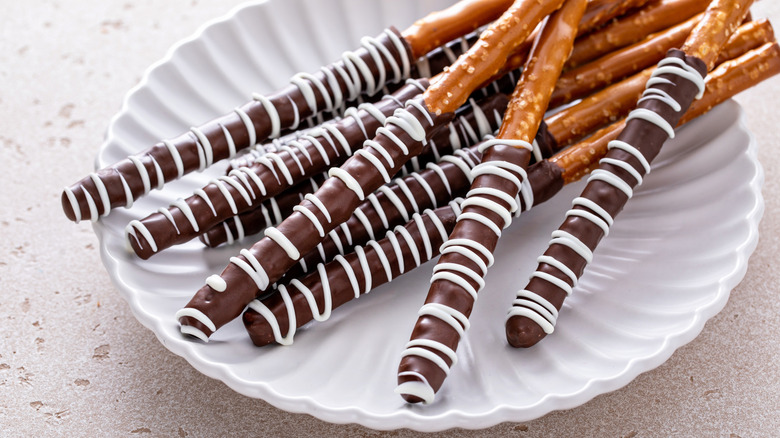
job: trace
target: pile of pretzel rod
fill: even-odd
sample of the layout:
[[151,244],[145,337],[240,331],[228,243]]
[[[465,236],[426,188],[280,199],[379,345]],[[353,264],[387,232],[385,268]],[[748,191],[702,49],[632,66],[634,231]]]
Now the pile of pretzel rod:
[[142,260],[197,237],[208,247],[247,242],[250,236],[264,232],[250,247],[238,251],[220,274],[213,274],[175,316],[183,334],[206,341],[216,330],[240,316],[254,345],[291,344],[297,329],[313,320],[326,321],[334,309],[438,257],[428,292],[399,361],[397,392],[409,403],[431,403],[457,359],[456,348],[465,331],[503,229],[524,211],[553,197],[565,185],[587,176],[584,192],[574,200],[525,287],[517,292],[506,319],[507,342],[514,347],[530,347],[552,332],[565,297],[572,293],[600,241],[650,169],[652,161],[675,128],[709,111],[712,107],[780,72],[780,50],[768,21],[749,17],[750,0],[463,0],[449,8],[429,14],[402,32],[390,27],[377,37],[361,39],[361,47],[313,74],[298,73],[278,92],[260,95],[231,112],[94,173],[62,191],[62,206],[69,220],[97,219],[190,172],[202,170],[221,160],[232,159],[228,171],[191,195],[127,225],[126,236],[131,249]]

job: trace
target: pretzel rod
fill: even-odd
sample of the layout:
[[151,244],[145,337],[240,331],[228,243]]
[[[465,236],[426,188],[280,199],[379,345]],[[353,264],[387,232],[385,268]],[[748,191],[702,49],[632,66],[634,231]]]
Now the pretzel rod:
[[721,50],[718,58],[715,64],[719,65],[726,61],[736,58],[744,53],[746,48],[753,49],[758,47],[764,44],[775,40],[774,32],[770,22],[764,18],[744,23],[737,29]]
[[330,263],[317,265],[315,271],[299,280],[295,279],[286,284],[278,286],[275,292],[263,300],[256,299],[249,303],[248,308],[243,317],[243,322],[255,346],[267,345],[274,342],[284,345],[292,344],[296,329],[311,320],[324,321],[328,319],[332,311],[347,302],[418,267],[438,254],[438,248],[447,238],[447,232],[453,228],[457,216],[460,212],[457,201],[451,201],[448,206],[415,214],[405,226],[397,226],[380,240],[372,240],[367,245],[355,247],[355,251],[345,256],[338,256]]
[[[307,272],[307,268],[321,262],[329,262],[337,254],[343,255],[356,245],[361,245],[395,227],[409,221],[409,214],[437,207],[456,198],[465,196],[473,179],[470,171],[481,161],[482,155],[479,151],[479,144],[468,148],[455,151],[454,155],[442,157],[437,163],[429,163],[426,169],[415,174],[400,178],[382,188],[361,204],[352,217],[328,235],[316,249],[302,258],[297,265],[290,269],[284,276],[296,276]],[[542,123],[535,139],[544,158],[552,156],[557,147],[546,131],[546,126]]]
[[322,129],[282,147],[280,152],[264,154],[252,166],[235,170],[229,175],[215,179],[188,198],[174,202],[169,208],[160,210],[142,219],[130,222],[125,230],[130,246],[140,258],[145,259],[171,246],[189,241],[204,231],[235,215],[253,208],[263,201],[315,175],[325,171],[331,166],[343,163],[363,141],[371,138],[393,112],[403,106],[404,102],[418,94],[427,87],[427,80],[409,80],[408,84],[375,104],[366,104],[339,121],[322,125]]
[[[440,161],[442,155],[451,153],[456,150],[478,143],[484,136],[492,134],[497,130],[507,103],[508,99],[504,94],[497,94],[476,102],[472,102],[470,106],[462,109],[456,119],[448,125],[437,130],[430,139],[423,153],[408,162],[404,169],[413,172],[419,171],[421,165]],[[236,234],[226,234],[226,231],[237,232],[241,230],[242,235],[250,235],[261,231],[267,227],[280,223],[282,219],[275,215],[278,221],[269,221],[270,217],[261,208],[249,211],[225,222],[221,225],[216,226],[207,232],[209,246],[215,246],[238,237]],[[294,205],[289,205],[289,209],[282,210],[281,218],[286,217],[300,201],[296,201]],[[318,180],[316,186],[320,186],[323,180]],[[417,193],[425,197],[425,191]],[[406,206],[412,208],[414,204]],[[402,199],[405,197],[400,193]]]
[[323,173],[315,176],[274,197],[268,199],[252,210],[235,216],[220,223],[199,236],[199,240],[208,247],[214,248],[223,244],[229,245],[246,237],[260,232],[266,227],[280,223],[284,218],[291,213],[293,208],[301,202],[307,194],[313,193],[326,178],[327,174]]
[[[440,126],[452,120],[455,111],[482,81],[481,76],[490,77],[498,68],[496,64],[472,65],[474,55],[478,58],[486,53],[485,44],[499,47],[508,52],[528,35],[547,10],[557,8],[557,1],[518,0],[514,5],[485,31],[478,42],[450,68],[439,82],[448,82],[448,76],[462,76],[463,65],[473,67],[469,74],[474,76],[475,80],[459,82],[464,86],[455,90],[460,95],[456,98],[440,87],[432,94],[424,93],[423,97],[408,101],[406,107],[386,119],[385,127],[378,129],[375,138],[369,141],[340,167],[330,169],[328,178],[317,192],[303,201],[279,226],[266,228],[264,238],[232,259],[220,275],[209,277],[205,286],[198,290],[190,302],[203,303],[202,310],[187,306],[175,315],[185,333],[197,330],[208,336],[217,328],[213,320],[229,320],[239,315],[244,306],[256,297],[257,293],[279,279],[304,254],[315,249],[326,235],[349,218],[360,203],[371,193],[390,180],[410,158],[419,154],[436,126]],[[432,111],[430,98],[446,97],[445,106]]]
[[576,40],[572,52],[564,67],[564,71],[589,62],[615,50],[639,41],[648,35],[666,29],[682,22],[705,10],[710,0],[657,0],[649,2],[642,8],[628,16],[622,17],[603,27]]
[[465,54],[458,58],[424,93],[424,102],[431,113],[439,115],[452,112],[465,102],[471,92],[489,80],[503,66],[506,59],[513,53],[514,49],[525,41],[540,21],[563,4],[562,0],[535,1],[531,0],[517,0],[508,11],[492,24],[481,36],[479,41]]
[[[262,156],[252,166],[234,171],[226,177],[213,181],[191,197],[175,203],[166,211],[162,210],[128,226],[128,234],[131,246],[141,258],[146,258],[173,245],[185,242],[199,235],[201,230],[207,230],[240,213],[254,209],[259,203],[316,174],[343,163],[366,140],[375,134],[384,121],[379,115],[388,116],[393,108],[400,108],[400,103],[414,92],[404,95],[398,95],[378,114],[365,106],[345,119],[321,130],[319,134],[291,142],[278,153],[269,153]],[[450,129],[465,131],[476,143],[483,136],[494,132],[485,113],[492,114],[497,107],[502,111],[506,104],[506,97],[496,95],[465,106],[458,113]],[[423,159],[433,159],[441,154],[449,152],[450,131],[446,130],[436,141],[429,141],[421,152]],[[341,146],[341,154],[333,145]]]
[[627,0],[623,1],[597,0],[589,0],[587,7],[580,22],[582,27],[578,27],[577,36],[581,36],[597,26],[599,23],[603,24],[614,18],[618,17],[625,14],[630,10],[640,8],[646,4],[649,0]]
[[752,1],[741,0],[713,0],[705,12],[705,16],[698,24],[681,49],[686,55],[696,57],[705,63],[707,70],[711,70],[719,56],[721,49],[743,20],[747,13]]
[[[586,0],[567,0],[558,11],[552,14],[541,31],[513,95],[496,139],[482,144],[482,162],[472,172],[474,180],[462,206],[463,210],[434,270],[428,295],[399,363],[397,392],[409,403],[431,403],[454,362],[454,355],[479,291],[484,285],[484,276],[501,232],[511,221],[510,213],[518,210],[515,201],[526,173],[524,169],[530,160],[532,141],[541,122],[551,94],[565,60],[570,53],[577,30],[577,25],[585,12]],[[433,307],[437,307],[437,312],[427,313]]]
[[556,107],[566,102],[586,96],[592,90],[602,88],[627,76],[659,62],[670,48],[679,47],[690,33],[702,15],[699,14],[673,27],[650,36],[639,42],[617,50],[589,63],[570,70],[562,74],[550,100],[551,107]]
[[[775,75],[780,73],[780,47],[775,43],[765,43],[756,49],[752,49],[732,60],[722,62],[717,68],[710,72],[707,78],[705,92],[702,98],[693,102],[691,106],[680,120],[678,127],[704,114],[719,104],[739,93]],[[580,179],[598,165],[594,158],[599,159],[607,153],[609,141],[615,140],[625,126],[625,118],[598,131],[576,145],[553,156],[549,161],[561,168],[563,172],[561,176],[565,185]]]
[[489,22],[509,4],[509,0],[463,0],[446,10],[431,13],[420,21],[425,25],[416,25],[402,33],[391,27],[375,38],[365,37],[361,40],[361,47],[351,52],[345,52],[340,60],[321,68],[313,74],[300,73],[292,77],[288,85],[267,95],[254,95],[253,100],[238,107],[232,112],[196,127],[174,138],[162,141],[147,149],[89,175],[75,184],[64,188],[61,198],[62,207],[67,217],[76,222],[85,219],[95,220],[108,214],[112,208],[132,206],[134,200],[150,191],[195,170],[201,170],[219,160],[233,156],[235,152],[277,136],[287,129],[295,129],[302,120],[323,111],[331,111],[342,106],[343,102],[355,100],[359,94],[374,95],[388,82],[399,83],[410,76],[412,63],[427,51],[423,48],[439,46],[426,38],[445,38],[436,41],[449,41]]
[[644,89],[647,82],[655,68],[648,68],[630,77],[626,78],[582,99],[579,103],[554,114],[548,118],[548,128],[552,137],[562,146],[569,145],[581,136],[591,132],[598,127],[611,123],[620,118],[624,117],[634,108]]
[[[272,343],[291,344],[297,329],[314,319],[320,322],[327,320],[331,312],[343,304],[387,282],[386,268],[393,270],[397,264],[398,253],[402,254],[405,269],[392,271],[392,278],[409,272],[437,255],[439,250],[434,240],[453,230],[454,222],[443,217],[458,209],[457,204],[452,204],[416,215],[404,225],[416,247],[416,253],[400,232],[395,232],[395,245],[387,238],[380,241],[380,245],[363,245],[362,250],[346,255],[340,260],[317,266],[313,273],[297,280],[286,280],[281,293],[253,302],[244,314],[244,324],[254,344],[259,347]],[[775,44],[768,44],[728,64],[720,65],[710,76],[703,99],[694,103],[682,120],[681,124],[701,115],[718,104],[780,71],[780,48]],[[595,165],[607,151],[607,143],[616,137],[623,125],[621,121],[547,160],[529,166],[527,182],[533,193],[533,206],[550,199],[564,184],[580,178],[564,181],[563,175],[571,173],[585,174],[576,170],[582,162],[587,167]],[[442,227],[420,227],[421,220],[432,213],[442,220]],[[572,157],[572,151],[577,151],[577,159],[560,159],[566,156]],[[527,207],[520,196],[518,202],[523,204],[519,210],[525,211]],[[760,77],[750,73],[757,69],[761,71]],[[386,258],[375,257],[380,249]],[[760,67],[764,62],[769,62],[769,68]],[[294,327],[289,323],[294,316]],[[419,261],[414,258],[416,254],[420,257]]]
[[[591,132],[595,129],[625,116],[636,104],[645,88],[645,84],[655,69],[653,66],[584,98],[576,105],[571,106],[547,118],[548,130],[559,146],[565,146],[575,141],[581,136]],[[728,41],[721,52],[721,59],[719,64],[725,60],[737,57],[763,44],[774,40],[774,34],[770,24],[766,19],[747,23],[740,26]]]
[[[516,347],[525,347],[533,345],[553,330],[562,299],[551,302],[553,296],[570,294],[591,258],[598,243],[608,232],[612,223],[650,168],[650,164],[667,138],[675,136],[673,129],[696,96],[704,93],[704,81],[710,60],[714,62],[722,46],[745,15],[751,0],[714,0],[684,45],[685,51],[672,49],[654,72],[636,109],[628,115],[626,125],[617,138],[608,144],[609,151],[601,161],[597,169],[591,172],[582,194],[573,201],[573,208],[569,210],[563,223],[553,234],[548,248],[538,260],[538,264],[525,289],[519,291],[516,299],[507,316],[506,333],[509,344]],[[707,55],[705,60],[687,53]]]
[[412,48],[413,57],[418,58],[445,43],[470,32],[485,24],[495,20],[512,5],[513,0],[472,0],[468,1],[461,1],[448,8],[429,15],[417,21],[403,32],[403,36]]

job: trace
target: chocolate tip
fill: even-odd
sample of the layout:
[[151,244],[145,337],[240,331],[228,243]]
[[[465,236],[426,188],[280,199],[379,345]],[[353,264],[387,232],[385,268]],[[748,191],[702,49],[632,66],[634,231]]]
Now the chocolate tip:
[[186,307],[175,313],[175,320],[179,322],[181,332],[186,335],[191,335],[205,341],[207,341],[210,335],[214,333],[217,328],[208,316],[198,310],[193,308]]
[[256,311],[250,308],[245,311],[242,317],[242,320],[246,330],[253,344],[258,347],[269,345],[275,342],[273,332],[265,317],[264,317]]
[[410,380],[402,383],[399,383],[394,392],[398,394],[408,403],[413,404],[423,403],[424,404],[429,404],[433,402],[435,395],[434,390],[427,384],[419,380]]
[[72,191],[68,187],[64,187],[61,196],[61,205],[64,212],[67,218],[72,221],[78,223],[79,221],[77,218],[71,198]]
[[531,319],[524,316],[511,316],[506,322],[505,328],[507,341],[513,348],[528,348],[533,346],[546,336],[546,334],[542,327]]

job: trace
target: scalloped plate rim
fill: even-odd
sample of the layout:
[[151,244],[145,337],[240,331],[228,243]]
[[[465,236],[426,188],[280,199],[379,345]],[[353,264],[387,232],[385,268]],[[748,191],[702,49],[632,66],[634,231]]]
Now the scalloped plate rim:
[[[747,261],[758,242],[758,226],[764,210],[764,201],[761,195],[764,173],[757,156],[755,137],[746,129],[741,111],[739,123],[751,138],[746,153],[756,166],[756,171],[748,186],[756,195],[756,202],[746,218],[749,228],[747,236],[735,250],[737,257],[731,272],[718,280],[718,290],[708,304],[697,309],[691,324],[676,332],[667,334],[657,352],[629,360],[624,369],[615,375],[604,378],[591,378],[582,388],[569,394],[547,394],[531,406],[521,408],[505,405],[496,406],[491,410],[475,414],[457,410],[451,410],[436,416],[424,416],[411,409],[401,409],[388,414],[373,414],[354,406],[343,408],[327,407],[309,396],[291,397],[277,392],[266,382],[251,382],[250,387],[240,387],[242,379],[233,373],[227,364],[208,362],[196,355],[194,343],[184,340],[171,340],[162,337],[161,322],[142,308],[136,295],[132,295],[114,267],[120,262],[108,252],[103,227],[100,222],[93,223],[93,228],[100,241],[101,258],[114,284],[128,303],[135,318],[154,333],[163,346],[173,353],[181,357],[202,374],[221,381],[240,394],[255,398],[259,397],[278,408],[291,412],[308,414],[333,423],[355,423],[381,430],[389,430],[402,427],[427,432],[440,431],[452,428],[479,429],[492,426],[506,421],[526,421],[543,416],[552,411],[577,407],[597,396],[623,387],[642,373],[653,369],[665,362],[679,348],[696,338],[702,331],[705,323],[726,305],[730,292],[746,275]],[[134,93],[148,85],[149,78],[158,67],[167,63],[180,48],[197,40],[212,26],[229,22],[246,8],[269,4],[272,0],[258,0],[240,4],[222,17],[210,20],[201,26],[193,35],[174,44],[161,59],[147,68],[138,84],[130,89],[124,97],[120,110],[111,118],[100,151],[104,150],[115,137],[113,126],[129,109],[128,100]],[[100,158],[99,153],[96,159],[96,169]]]

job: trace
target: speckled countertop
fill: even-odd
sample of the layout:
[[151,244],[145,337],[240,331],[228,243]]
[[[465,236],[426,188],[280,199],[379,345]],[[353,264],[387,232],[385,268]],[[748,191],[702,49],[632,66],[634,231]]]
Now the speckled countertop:
[[[194,370],[182,359],[166,350],[150,331],[140,326],[109,280],[100,260],[97,240],[88,222],[75,225],[66,219],[59,208],[60,189],[92,170],[93,161],[109,120],[118,109],[125,92],[137,82],[146,67],[163,56],[173,43],[192,34],[201,24],[230,10],[239,0],[198,0],[105,2],[96,0],[2,2],[0,10],[0,160],[8,169],[0,185],[0,407],[0,436],[345,436],[414,435],[412,431],[376,432],[356,425],[332,425],[306,415],[285,413],[262,401],[247,398]],[[745,277],[722,312],[708,322],[700,336],[676,352],[663,366],[641,375],[625,388],[595,398],[582,406],[524,423],[505,423],[483,431],[451,430],[451,436],[717,436],[734,437],[775,436],[780,428],[780,314],[780,272],[776,267],[780,220],[780,142],[777,138],[780,79],[776,78],[736,98],[746,108],[748,125],[760,144],[759,156],[765,171],[765,211],[758,244]],[[753,6],[754,16],[767,16],[780,23],[780,3],[764,0]],[[208,415],[201,407],[205,401],[210,407]]]

